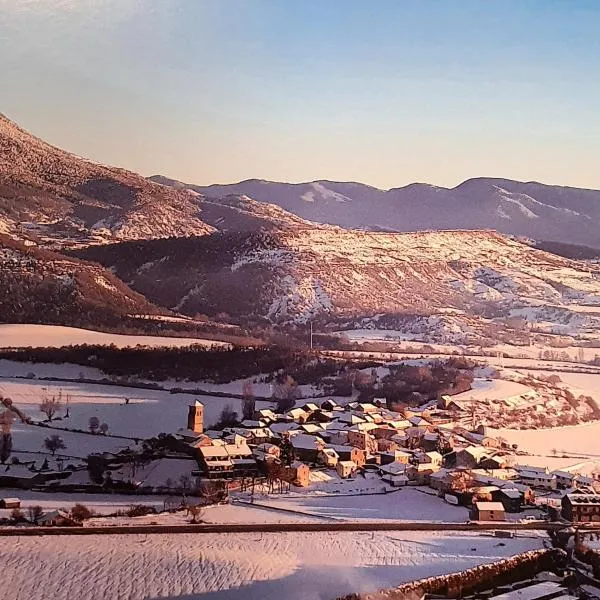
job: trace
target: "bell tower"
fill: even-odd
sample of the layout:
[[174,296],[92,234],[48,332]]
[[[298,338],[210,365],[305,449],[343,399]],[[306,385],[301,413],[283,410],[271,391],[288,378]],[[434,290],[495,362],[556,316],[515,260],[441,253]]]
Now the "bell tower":
[[189,405],[188,410],[188,420],[187,427],[188,429],[197,433],[203,433],[203,415],[204,405],[200,402],[197,399],[193,405]]

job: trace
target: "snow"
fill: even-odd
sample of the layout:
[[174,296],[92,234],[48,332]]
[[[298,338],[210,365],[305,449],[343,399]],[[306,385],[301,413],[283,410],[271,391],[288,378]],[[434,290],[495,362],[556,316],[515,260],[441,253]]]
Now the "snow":
[[[199,398],[204,406],[205,428],[215,423],[224,407],[228,405],[241,414],[242,400],[210,396],[197,397],[191,394],[172,394],[167,391],[152,390],[79,382],[50,383],[45,381],[6,378],[0,380],[0,394],[12,398],[16,405],[36,421],[46,417],[38,410],[42,395],[56,395],[62,390],[64,402],[67,394],[70,398],[69,407],[70,417],[52,421],[52,427],[87,430],[90,417],[94,416],[109,425],[109,434],[138,438],[147,438],[162,432],[173,433],[186,426],[188,406]],[[83,456],[95,451],[113,451],[134,442],[97,435],[59,431],[68,447],[65,453],[75,456]],[[18,422],[13,425],[14,449],[39,451],[45,437],[57,432],[50,429],[28,425]],[[272,407],[269,402],[257,402],[257,408]],[[64,417],[66,409],[64,403],[56,416]],[[125,405],[125,398],[129,398],[129,404]]]
[[[469,520],[468,510],[464,507],[451,505],[431,493],[431,490],[423,491],[408,487],[400,490],[383,494],[357,495],[318,495],[312,495],[310,487],[307,494],[294,496],[272,496],[260,502],[265,505],[296,510],[308,514],[337,518],[347,520],[386,520],[460,522],[465,522]],[[369,484],[361,478],[356,478],[355,487],[369,488]],[[385,486],[379,478],[378,492]]]
[[222,342],[197,338],[186,338],[151,336],[112,334],[70,327],[48,325],[26,324],[1,324],[0,329],[0,347],[57,347],[82,344],[95,345],[109,345],[113,344],[118,347],[137,346],[162,347],[160,346],[181,347],[196,344],[207,346],[225,346],[229,344]]
[[473,383],[473,389],[452,396],[453,400],[461,402],[477,402],[487,400],[500,400],[511,397],[518,396],[531,392],[531,388],[519,383],[514,382],[501,379],[476,379]]
[[200,599],[265,600],[285,598],[291,600],[329,599],[351,592],[372,591],[418,578],[458,571],[543,546],[540,537],[497,541],[494,537],[472,533],[403,532],[373,533],[313,533],[269,533],[201,535],[193,534],[125,535],[46,537],[41,544],[37,538],[4,538],[0,551],[0,562],[7,585],[3,589],[3,600],[40,599],[68,600],[75,598],[86,600],[97,597],[134,600],[165,598],[188,600]]
[[553,449],[557,450],[559,454],[565,453],[578,456],[600,457],[600,449],[598,445],[598,440],[600,436],[600,421],[578,425],[544,429],[528,430],[498,429],[498,434],[512,444],[518,444],[520,450],[537,454],[550,455]]

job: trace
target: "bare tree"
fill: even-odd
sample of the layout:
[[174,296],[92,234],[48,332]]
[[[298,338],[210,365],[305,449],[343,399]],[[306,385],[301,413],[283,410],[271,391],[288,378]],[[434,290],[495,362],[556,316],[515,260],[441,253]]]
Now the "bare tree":
[[80,523],[92,517],[93,513],[89,508],[82,504],[76,503],[72,508],[70,512],[71,517],[76,521]]
[[184,474],[180,477],[179,482],[180,486],[184,492],[187,492],[191,487],[192,481],[190,476]]
[[57,435],[53,435],[48,437],[44,441],[44,447],[54,456],[57,451],[66,449],[66,445],[61,437]]
[[204,508],[200,505],[190,505],[186,507],[186,516],[192,516],[191,523],[196,524],[200,521],[204,513]]
[[108,431],[109,427],[107,423],[103,422],[99,427],[100,433],[104,435],[106,435]]
[[255,411],[255,399],[252,382],[250,381],[245,381],[243,385],[243,395],[242,414],[244,420],[249,420],[253,418]]
[[43,514],[43,510],[41,506],[37,505],[33,505],[28,507],[27,511],[30,523],[36,523]]
[[98,418],[94,416],[93,416],[89,418],[88,426],[89,428],[91,433],[97,433],[98,430],[100,426],[100,422]]
[[42,396],[42,400],[39,407],[40,411],[46,415],[48,421],[52,421],[53,418],[59,409],[62,403],[62,391],[59,391],[58,395],[52,396],[46,395]]

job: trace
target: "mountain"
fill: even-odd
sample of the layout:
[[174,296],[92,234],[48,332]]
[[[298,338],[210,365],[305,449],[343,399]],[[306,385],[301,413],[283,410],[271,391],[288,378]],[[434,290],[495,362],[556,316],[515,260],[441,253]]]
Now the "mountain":
[[295,184],[273,182],[254,179],[227,185],[198,186],[183,183],[156,175],[151,180],[180,190],[189,189],[208,197],[218,198],[227,195],[245,195],[255,200],[275,204],[298,216],[311,221],[353,228],[387,231],[409,231],[461,229],[493,229],[506,234],[541,240],[583,245],[600,248],[600,191],[547,185],[533,182],[525,183],[505,179],[483,178],[470,179],[452,189],[418,183],[403,187],[384,190],[358,183],[323,181]]
[[[587,314],[579,306],[600,304],[600,267],[573,261],[540,251],[492,231],[448,231],[413,233],[365,232],[311,224],[250,233],[230,232],[197,238],[139,241],[92,247],[76,252],[80,257],[102,263],[132,287],[156,303],[190,315],[201,313],[211,316],[225,312],[235,322],[267,321],[282,324],[300,324],[315,319],[323,325],[346,324],[361,326],[387,319],[387,327],[394,325],[389,316],[396,316],[395,326],[409,333],[428,332],[430,340],[455,341],[469,339],[499,339],[509,321],[523,326],[526,320],[548,322],[552,332],[570,333],[583,328],[600,329],[600,318],[593,313]],[[510,333],[513,341],[522,334]]]
[[202,221],[198,214],[197,194],[170,188],[156,184],[135,173],[94,163],[54,147],[35,137],[0,114],[0,231],[49,241],[56,240],[62,244],[70,240],[101,241],[108,239],[129,239],[208,234],[214,229]]
[[115,276],[101,266],[24,244],[1,234],[0,237],[0,321],[8,323],[22,322],[27,323],[48,323],[86,326],[93,325],[124,325],[130,314],[150,315],[164,313],[165,309],[158,309],[138,293],[134,292]]

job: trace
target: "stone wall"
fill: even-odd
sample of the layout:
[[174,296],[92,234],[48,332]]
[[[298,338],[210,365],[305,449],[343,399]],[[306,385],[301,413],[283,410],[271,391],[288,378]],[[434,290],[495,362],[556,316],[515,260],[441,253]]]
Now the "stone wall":
[[474,592],[531,578],[541,571],[551,571],[565,563],[566,554],[561,549],[543,549],[524,553],[496,562],[482,565],[457,573],[419,580],[404,584],[397,587],[373,593],[348,595],[337,600],[420,600],[424,594],[432,594],[446,596],[452,598],[459,598]]

